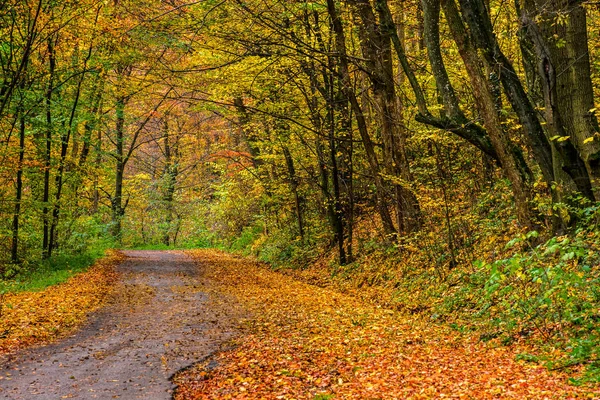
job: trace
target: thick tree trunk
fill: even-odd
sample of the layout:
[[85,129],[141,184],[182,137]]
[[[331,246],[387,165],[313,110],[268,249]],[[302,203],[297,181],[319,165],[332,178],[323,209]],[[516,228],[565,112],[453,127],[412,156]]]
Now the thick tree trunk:
[[[522,8],[518,7],[523,32],[531,45],[537,61],[537,71],[544,99],[545,116],[550,136],[556,139],[552,142],[562,157],[562,168],[571,176],[580,192],[591,200],[595,197],[591,186],[598,187],[600,175],[600,141],[594,139],[594,135],[599,130],[594,111],[594,101],[589,60],[585,9],[580,5],[556,1],[540,3],[533,0],[525,0]],[[568,20],[564,23],[555,22],[556,14],[566,15]]]
[[[519,77],[512,65],[500,49],[485,5],[482,0],[460,0],[461,9],[463,18],[468,26],[474,41],[474,45],[481,51],[485,61],[496,70],[501,71],[500,78],[505,93],[525,132],[525,138],[541,170],[548,187],[552,187],[555,181],[553,170],[552,148],[539,120],[536,112],[524,90]],[[590,181],[586,170],[581,168],[577,153],[569,140],[558,142],[556,147],[564,162],[566,171],[574,180],[579,191],[589,197]]]
[[[529,204],[530,196],[526,177],[519,172],[519,163],[515,156],[514,146],[507,134],[503,131],[498,108],[489,82],[486,78],[475,49],[471,43],[457,9],[454,0],[445,0],[444,5],[445,15],[470,79],[473,89],[476,105],[495,149],[504,172],[511,184],[514,195],[517,214],[520,223],[529,228],[533,227],[533,223]],[[430,0],[424,0],[425,4]]]

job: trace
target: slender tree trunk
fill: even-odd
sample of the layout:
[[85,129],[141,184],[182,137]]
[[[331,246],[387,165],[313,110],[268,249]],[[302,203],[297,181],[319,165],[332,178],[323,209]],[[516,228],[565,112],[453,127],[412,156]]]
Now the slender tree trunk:
[[19,152],[17,164],[17,168],[15,192],[15,201],[12,228],[11,262],[15,263],[19,263],[19,238],[20,218],[22,201],[23,187],[23,171],[25,148],[25,118],[23,108],[21,105],[18,111],[20,115],[19,119],[20,123],[19,130]]
[[49,202],[50,198],[50,179],[51,157],[53,129],[52,114],[52,94],[54,90],[54,73],[56,64],[54,46],[52,42],[52,38],[48,38],[49,70],[49,80],[47,89],[45,102],[46,112],[46,132],[45,143],[44,166],[43,208],[42,212],[43,220],[43,231],[42,258],[45,259],[49,257],[50,218],[49,214],[50,208]]
[[337,54],[339,58],[339,66],[338,71],[345,96],[348,98],[356,120],[358,129],[365,151],[367,159],[373,178],[376,190],[376,207],[382,221],[383,229],[387,236],[394,236],[397,232],[393,223],[385,196],[385,187],[381,173],[380,165],[370,136],[364,114],[352,87],[349,72],[349,65],[346,47],[345,36],[342,23],[337,11],[334,0],[327,0],[328,12],[332,21],[332,25],[335,36],[335,46]]
[[92,148],[93,139],[92,137],[95,130],[96,130],[104,92],[104,83],[102,77],[98,77],[98,81],[94,85],[92,105],[90,111],[90,120],[86,121],[84,125],[84,131],[82,148],[79,157],[78,165],[81,169],[86,164],[90,151]]
[[240,134],[244,140],[252,157],[251,160],[255,168],[259,167],[262,163],[260,157],[260,150],[256,143],[256,139],[252,133],[250,127],[250,116],[246,107],[241,97],[236,97],[233,102],[238,114],[238,122]]
[[447,245],[450,256],[450,268],[453,268],[457,266],[456,253],[454,239],[454,232],[452,228],[451,220],[450,205],[449,207],[450,200],[448,196],[448,192],[446,183],[449,179],[443,164],[442,154],[440,150],[439,145],[435,142],[433,142],[435,153],[436,165],[444,202],[444,213],[446,225],[447,237]]
[[[336,146],[335,153],[332,149],[331,157],[337,157],[336,166],[337,171],[339,177],[338,182],[340,195],[338,200],[341,224],[341,229],[343,233],[339,245],[343,249],[345,244],[344,259],[346,263],[352,262],[353,258],[353,251],[352,247],[353,235],[354,211],[353,174],[353,149],[352,118],[349,107],[349,102],[342,88],[343,84],[339,78],[338,73],[337,86],[338,93],[335,103],[340,120],[340,128],[337,140],[335,140]],[[342,259],[340,250],[340,260]]]
[[[316,94],[320,93],[325,101],[327,133],[322,135],[327,137],[327,143],[329,147],[329,163],[326,162],[321,138],[317,139],[317,151],[321,176],[321,187],[327,206],[327,215],[334,236],[333,241],[337,246],[340,265],[346,264],[352,257],[352,222],[353,204],[351,174],[352,163],[351,122],[348,107],[348,101],[345,95],[339,75],[335,73],[338,67],[336,57],[328,56],[327,65],[320,70],[323,81],[323,86],[318,81],[314,61],[308,62],[304,69],[310,80],[311,95],[306,97],[311,111],[311,120],[316,131],[321,135],[323,130],[318,100]],[[314,26],[319,26],[319,15],[316,11],[311,14],[305,13],[305,24],[307,35],[311,39],[314,35],[319,51],[329,52],[328,48],[318,30],[314,34],[311,28],[310,15],[314,20]],[[332,194],[329,189],[329,181],[331,177]]]
[[357,14],[360,18],[362,23],[358,27],[363,56],[366,60],[378,115],[381,122],[381,134],[383,145],[384,171],[391,178],[394,195],[394,200],[399,232],[409,232],[419,229],[421,221],[420,208],[416,197],[409,186],[412,179],[408,162],[405,151],[405,136],[396,118],[397,104],[391,54],[391,39],[395,31],[395,26],[385,26],[387,14],[378,3],[377,7],[383,26],[379,26],[371,5],[368,0],[349,0],[349,3],[354,5]]
[[38,29],[37,24],[44,4],[43,0],[38,0],[34,13],[33,18],[28,25],[27,37],[25,45],[23,47],[23,53],[18,65],[17,69],[11,77],[8,84],[3,88],[0,99],[0,119],[3,115],[5,109],[11,101],[14,90],[20,86],[26,73],[34,43],[38,33],[37,30]]
[[[99,207],[100,196],[99,189],[99,175],[97,170],[95,170],[93,178],[93,194],[91,207],[90,212],[91,215],[95,215],[98,211]],[[100,166],[103,160],[102,157],[102,130],[99,129],[97,132],[95,151],[96,156],[95,159],[95,165]]]
[[282,149],[286,163],[288,173],[290,188],[294,196],[294,200],[295,210],[299,236],[304,241],[305,231],[303,213],[303,200],[300,194],[298,189],[299,183],[296,173],[292,156],[287,146],[282,146]]
[[114,195],[111,200],[112,212],[112,227],[111,229],[113,238],[119,243],[121,243],[122,227],[122,218],[124,214],[123,199],[123,190],[124,170],[126,165],[124,147],[124,123],[125,117],[124,113],[126,101],[125,96],[119,96],[116,103],[115,148],[115,190]]
[[61,136],[61,149],[58,170],[55,179],[55,199],[52,215],[47,253],[49,258],[52,254],[52,250],[58,247],[57,234],[57,229],[60,215],[62,191],[64,182],[64,175],[67,168],[66,164],[69,146],[74,129],[75,118],[77,111],[82,90],[82,86],[86,76],[87,63],[91,57],[93,48],[91,43],[83,65],[83,70],[77,85],[74,97],[65,131]]
[[179,170],[178,163],[178,142],[171,143],[169,132],[168,122],[165,117],[164,123],[163,134],[165,161],[165,168],[163,174],[165,181],[165,191],[163,196],[163,200],[165,207],[165,230],[163,234],[163,243],[168,247],[171,243],[175,245],[175,239],[171,240],[171,234],[173,230],[173,226],[174,202],[177,178]]

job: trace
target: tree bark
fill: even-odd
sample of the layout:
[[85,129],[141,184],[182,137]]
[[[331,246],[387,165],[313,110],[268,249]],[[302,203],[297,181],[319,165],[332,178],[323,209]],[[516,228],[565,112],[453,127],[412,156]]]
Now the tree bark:
[[165,181],[165,185],[163,197],[163,201],[165,208],[165,214],[163,238],[163,242],[167,247],[175,243],[175,238],[171,243],[171,234],[172,230],[174,209],[175,209],[174,202],[175,193],[178,173],[179,173],[178,160],[178,146],[177,141],[172,144],[170,138],[168,121],[165,116],[163,128],[163,135],[165,162],[165,167],[163,173],[163,178]]
[[[536,112],[523,88],[520,78],[509,61],[501,50],[494,34],[492,24],[484,2],[480,0],[460,0],[462,16],[471,33],[475,47],[482,53],[485,62],[494,67],[493,69],[501,72],[499,77],[505,93],[525,132],[525,138],[540,168],[545,181],[550,189],[554,185],[554,179],[552,153],[552,148],[539,120]],[[580,192],[587,196],[589,195],[589,179],[584,178],[588,171],[581,170],[579,162],[573,158],[578,154],[573,152],[574,146],[568,141],[558,142],[557,149],[565,163],[566,171],[574,180]]]
[[[516,7],[520,13],[521,29],[532,46],[537,64],[537,72],[543,95],[545,115],[550,137],[554,138],[553,144],[561,158],[561,166],[573,179],[578,190],[587,198],[595,199],[593,187],[598,188],[600,173],[600,141],[594,139],[595,133],[599,131],[594,111],[594,102],[588,51],[586,19],[585,11],[580,4],[568,5],[564,2],[557,0],[542,4],[533,0],[525,0],[521,7]],[[556,14],[566,15],[567,21],[562,23],[556,21]],[[593,140],[584,143],[589,138]]]
[[288,176],[289,180],[290,188],[294,197],[294,202],[297,226],[298,226],[298,232],[301,240],[304,240],[305,233],[303,213],[303,204],[304,202],[300,194],[298,189],[299,185],[298,177],[297,177],[292,156],[287,146],[282,146],[283,155],[285,159],[288,172]]
[[124,144],[125,136],[124,131],[125,113],[125,106],[127,102],[127,97],[121,95],[116,99],[115,148],[115,192],[111,199],[112,215],[112,221],[111,232],[114,239],[120,244],[122,237],[122,220],[125,208],[123,205],[123,189],[124,171],[126,164],[126,155],[124,149]]
[[[467,119],[459,108],[457,103],[452,103],[452,99],[456,100],[456,96],[447,76],[441,55],[437,56],[437,72],[446,76],[436,85],[447,92],[446,97],[458,120],[448,119],[448,111],[445,119],[433,116],[428,109],[425,96],[405,53],[403,45],[396,31],[387,0],[377,0],[377,5],[381,16],[382,28],[387,30],[390,34],[399,63],[409,82],[413,92],[419,112],[415,117],[415,121],[453,133],[470,143],[495,160],[499,159],[485,130],[475,123]],[[439,46],[439,33],[430,33],[428,38],[433,40],[437,37]],[[428,30],[434,28],[439,22],[427,25]],[[423,34],[425,46],[425,30],[423,25]],[[422,4],[419,8],[422,12]]]
[[82,90],[82,86],[86,76],[87,64],[92,55],[93,46],[90,44],[77,85],[67,124],[63,134],[61,136],[61,147],[58,171],[55,180],[55,195],[47,252],[49,258],[52,254],[52,250],[58,247],[57,234],[58,225],[61,206],[61,199],[64,180],[64,175],[67,168],[66,161],[72,134],[74,131],[75,118],[79,104]]

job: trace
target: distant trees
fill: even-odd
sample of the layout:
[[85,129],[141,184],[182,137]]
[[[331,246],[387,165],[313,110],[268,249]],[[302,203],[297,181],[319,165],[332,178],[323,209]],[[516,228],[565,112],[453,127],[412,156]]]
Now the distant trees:
[[[145,126],[171,94],[171,85],[161,71],[160,62],[176,66],[172,61],[181,58],[181,43],[174,45],[173,38],[162,34],[173,23],[164,18],[155,24],[151,41],[144,34],[156,16],[185,11],[180,5],[161,5],[154,2],[135,2],[135,13],[128,1],[63,3],[43,0],[3,2],[0,6],[0,160],[0,212],[1,217],[0,242],[6,247],[0,258],[1,270],[9,262],[14,264],[49,257],[62,246],[81,252],[95,240],[94,235],[102,235],[103,226],[107,226],[117,241],[121,236],[120,224],[127,206],[126,167],[132,155],[146,142]],[[116,168],[105,168],[110,156]],[[107,199],[111,213],[106,214]],[[110,176],[114,183],[107,183]],[[105,220],[111,214],[111,222]]]

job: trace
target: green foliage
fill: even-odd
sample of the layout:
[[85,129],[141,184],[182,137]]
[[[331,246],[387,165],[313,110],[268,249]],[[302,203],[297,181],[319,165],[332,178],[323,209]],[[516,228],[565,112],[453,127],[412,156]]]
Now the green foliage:
[[77,273],[84,271],[94,263],[99,258],[103,256],[104,252],[99,250],[95,250],[84,254],[73,255],[69,254],[60,254],[47,260],[34,264],[28,264],[27,267],[19,269],[14,277],[9,280],[0,280],[0,293],[32,291],[41,291],[47,287],[61,283],[65,281]]
[[329,400],[334,398],[335,396],[331,394],[318,394],[314,396],[313,400]]
[[[534,231],[516,236],[506,244],[505,250],[511,253],[508,257],[488,262],[475,261],[472,273],[455,272],[448,278],[460,284],[439,306],[436,311],[441,314],[458,313],[481,331],[481,338],[485,340],[497,338],[505,344],[522,337],[531,337],[547,343],[547,353],[538,359],[546,361],[549,368],[564,368],[575,365],[585,364],[588,368],[585,380],[598,380],[600,376],[597,363],[600,356],[600,282],[600,238],[596,229],[599,205],[594,205],[579,211],[578,219],[580,223],[576,230],[568,236],[553,237],[540,244],[535,244],[540,235]],[[551,352],[557,346],[561,351],[560,357]]]

